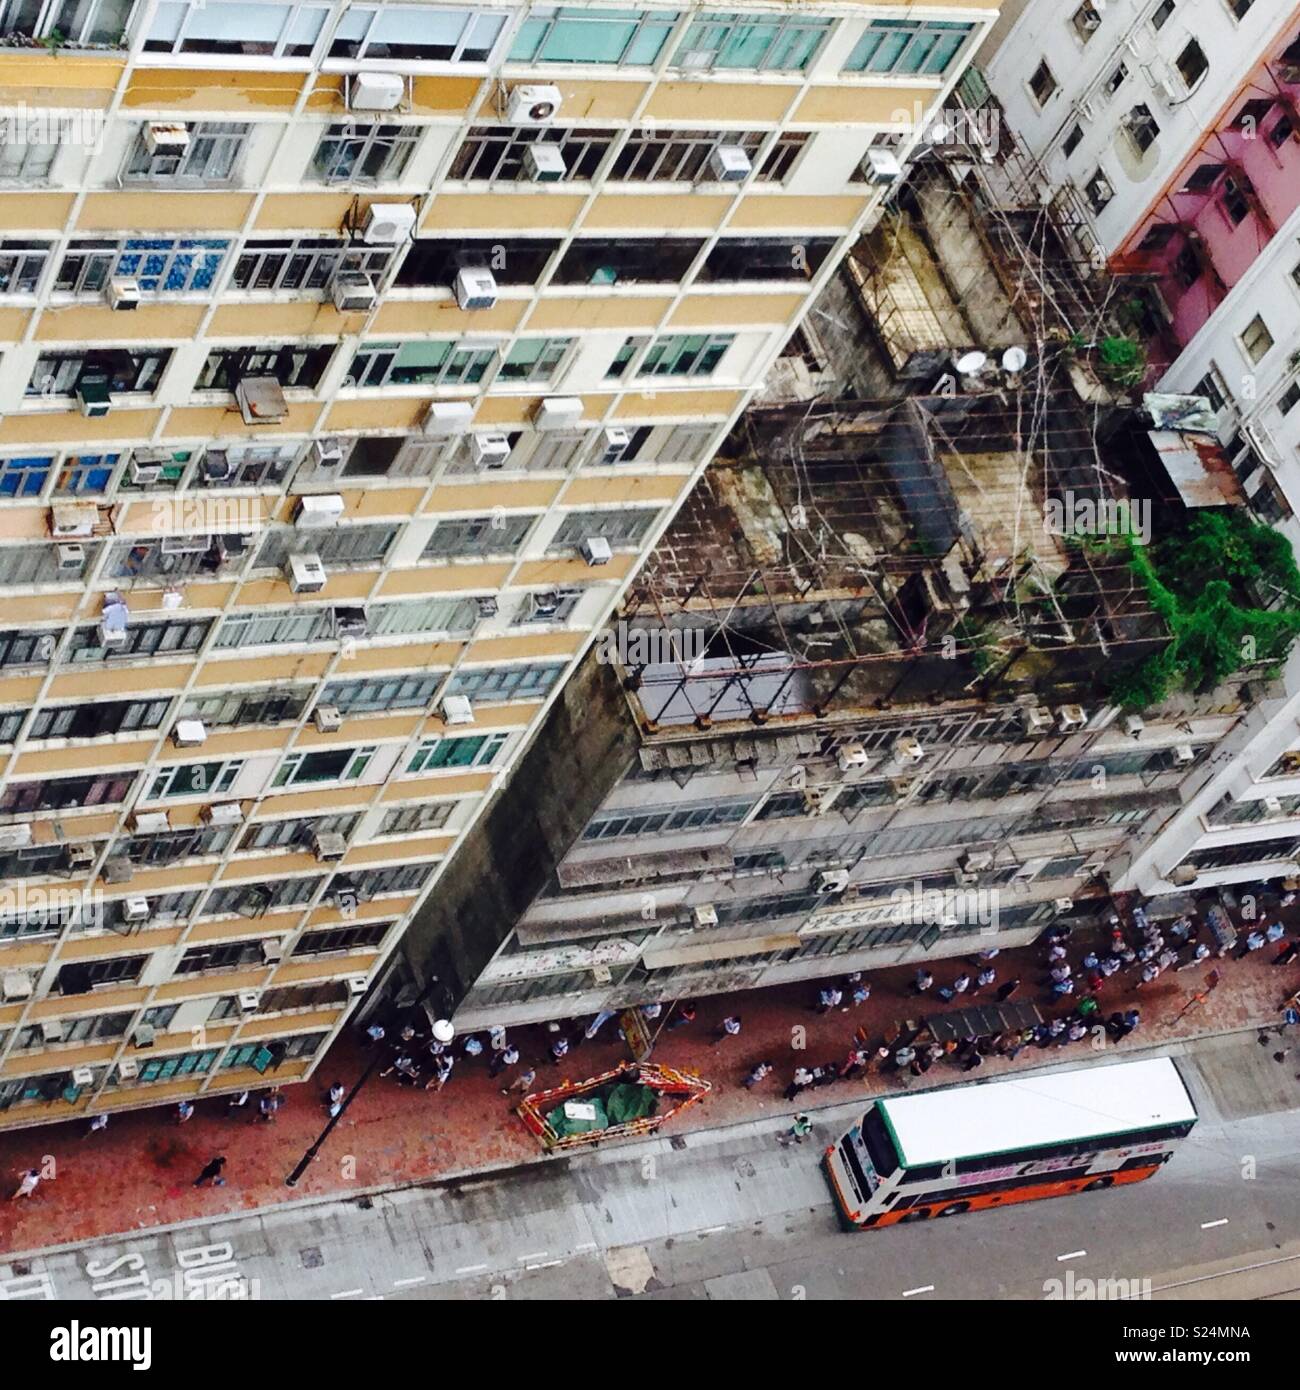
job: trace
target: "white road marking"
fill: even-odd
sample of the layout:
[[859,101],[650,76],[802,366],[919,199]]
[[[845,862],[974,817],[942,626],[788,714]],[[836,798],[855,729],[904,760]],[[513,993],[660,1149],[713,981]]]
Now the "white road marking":
[[426,1276],[417,1276],[409,1278],[394,1281],[394,1287],[403,1287],[420,1284],[425,1281]]
[[537,1260],[545,1258],[549,1253],[547,1250],[540,1252],[535,1252],[525,1255],[517,1257],[517,1261],[522,1263],[533,1260]]
[[530,1264],[525,1267],[528,1271],[553,1267],[561,1265],[565,1262],[561,1259],[557,1259],[535,1264]]
[[1086,1256],[1087,1250],[1079,1250],[1056,1256],[1057,1262],[1062,1262]]
[[489,1267],[484,1263],[457,1268],[454,1273],[461,1274],[466,1274],[484,1271]]
[[594,1250],[598,1248],[596,1242],[585,1242],[574,1247],[575,1254],[590,1250]]
[[725,1231],[727,1229],[727,1225],[719,1225],[701,1229],[697,1234],[704,1235]]
[[364,1292],[363,1288],[356,1288],[336,1293],[331,1295],[331,1299],[339,1299],[353,1297]]
[[1229,1220],[1226,1218],[1213,1221],[1202,1223],[1200,1229],[1205,1230],[1229,1224]]
[[911,1296],[930,1292],[934,1291],[935,1285],[930,1285],[922,1286],[904,1291],[902,1296],[906,1298]]

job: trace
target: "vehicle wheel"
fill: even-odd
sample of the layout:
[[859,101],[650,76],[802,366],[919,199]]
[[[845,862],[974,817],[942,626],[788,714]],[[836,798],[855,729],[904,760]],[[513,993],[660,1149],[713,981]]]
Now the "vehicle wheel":
[[963,1213],[969,1210],[970,1206],[969,1202],[962,1201],[950,1204],[940,1209],[936,1215],[943,1217]]
[[908,1212],[902,1216],[900,1223],[918,1222],[929,1218],[930,1214],[929,1209],[915,1209]]
[[1114,1179],[1112,1176],[1103,1176],[1095,1179],[1086,1184],[1084,1190],[1101,1190],[1109,1187],[1113,1185]]

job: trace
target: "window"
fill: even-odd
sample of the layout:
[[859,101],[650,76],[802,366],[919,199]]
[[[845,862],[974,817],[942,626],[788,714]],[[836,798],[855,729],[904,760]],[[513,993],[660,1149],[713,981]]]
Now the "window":
[[504,11],[474,8],[454,9],[430,5],[395,4],[385,8],[349,5],[329,49],[329,57],[428,61],[454,63],[487,63],[505,25],[506,15]]
[[593,510],[567,513],[551,544],[551,550],[576,547],[589,537],[601,537],[614,547],[637,548],[653,527],[660,514],[659,509],[630,509],[625,511]]
[[490,270],[498,285],[533,285],[542,277],[551,258],[562,242],[557,238],[501,237],[476,239],[456,237],[452,238],[418,238],[409,247],[394,282],[398,286],[451,286],[461,268],[478,268]]
[[510,62],[598,63],[637,66],[653,66],[679,16],[677,12],[591,9],[534,5],[520,29],[509,55]]
[[[324,564],[347,567],[382,563],[398,531],[396,525],[376,524],[337,526],[329,530],[312,534],[311,551],[319,556]],[[254,563],[256,568],[282,568],[290,554],[307,549],[301,533],[285,529],[270,532],[259,550]]]
[[[21,138],[0,140],[0,181],[28,186],[48,183],[54,161],[59,149],[59,138],[65,133],[56,123],[50,122],[44,133],[55,136],[54,140],[45,141],[28,138],[27,130],[14,130]],[[7,126],[24,118],[19,114],[10,116]],[[39,129],[39,123],[27,117],[31,124]]]
[[468,696],[478,703],[487,703],[540,698],[548,692],[560,678],[566,666],[561,662],[462,669],[452,676],[447,685],[447,694]]
[[175,975],[183,975],[212,970],[223,970],[236,969],[242,966],[265,963],[260,939],[225,943],[214,943],[187,949],[173,971]]
[[684,278],[705,243],[700,239],[630,237],[613,239],[593,238],[574,240],[556,268],[551,282],[557,284],[587,284],[602,285],[642,283],[677,283]]
[[1281,414],[1287,417],[1300,403],[1300,381],[1292,381],[1283,392],[1278,401],[1278,407]]
[[1244,175],[1225,177],[1221,190],[1220,201],[1226,216],[1235,225],[1240,225],[1250,214],[1253,189]]
[[224,618],[213,644],[213,649],[305,643],[327,639],[331,634],[331,620],[328,608],[298,608],[235,613]]
[[109,848],[108,857],[112,859],[125,858],[135,864],[148,865],[166,865],[188,858],[222,853],[233,839],[234,832],[231,828],[194,826],[164,833],[133,836],[114,841]]
[[209,894],[203,909],[203,916],[234,914],[249,917],[257,917],[272,909],[301,905],[311,900],[324,881],[323,874],[308,878],[282,878],[264,885],[247,885],[215,889]]
[[619,132],[611,129],[568,129],[552,128],[532,129],[511,127],[481,126],[472,128],[457,152],[449,171],[448,178],[468,180],[516,180],[525,177],[524,156],[532,144],[549,144],[558,147],[565,168],[563,180],[585,180],[593,178]]
[[1157,31],[1163,28],[1176,9],[1176,0],[1162,0],[1151,16],[1150,21],[1153,28]]
[[561,588],[530,594],[512,620],[514,625],[554,623],[559,624],[567,621],[583,598],[584,590],[574,588]]
[[236,262],[231,282],[232,288],[245,291],[264,291],[282,289],[326,290],[337,270],[369,274],[378,280],[385,274],[393,256],[392,248],[385,247],[368,248],[331,238],[253,239],[246,242]]
[[369,609],[370,630],[373,637],[433,632],[462,633],[470,631],[479,617],[479,605],[475,599],[436,598],[374,605]]
[[97,985],[132,982],[139,978],[147,958],[144,954],[74,963],[63,966],[58,973],[57,986],[60,993],[66,996],[87,993]]
[[404,171],[423,131],[419,126],[385,124],[363,125],[347,122],[336,122],[329,125],[313,156],[311,174],[328,184],[372,184],[397,180]]
[[0,497],[22,497],[37,496],[42,492],[54,462],[53,456],[41,456],[27,457],[21,456],[0,460]]
[[651,341],[637,372],[638,376],[672,376],[703,377],[713,373],[736,338],[730,334],[683,334],[665,336]]
[[332,357],[335,344],[295,344],[239,347],[210,351],[193,390],[220,390],[233,392],[240,381],[248,377],[273,376],[282,386],[313,389],[318,385]]
[[1206,375],[1199,381],[1192,394],[1205,397],[1215,411],[1222,411],[1231,397],[1221,372],[1213,364]]
[[186,4],[175,0],[161,0],[144,46],[145,52],[250,55],[309,58],[329,16],[329,5],[256,3],[228,3],[224,0],[211,0],[205,5]]
[[1290,112],[1283,112],[1272,127],[1267,136],[1270,146],[1275,149],[1279,149],[1291,139],[1296,137],[1297,132],[1295,124]]
[[1140,153],[1145,153],[1155,142],[1159,134],[1159,127],[1149,107],[1144,104],[1138,104],[1132,108],[1125,119],[1125,126],[1132,142]]
[[150,700],[97,701],[72,705],[42,706],[34,717],[28,732],[29,739],[70,738],[89,738],[159,728],[166,716],[171,701],[166,698]]
[[756,237],[752,238],[725,238],[718,241],[708,255],[698,277],[702,281],[742,282],[749,280],[787,280],[806,281],[816,274],[835,245],[835,238],[787,238]]
[[35,294],[52,247],[51,243],[2,239],[0,243],[0,295]]
[[243,725],[268,725],[297,721],[308,702],[313,688],[308,685],[288,688],[270,688],[228,692],[188,698],[181,707],[177,718],[201,720],[207,726],[224,727]]
[[854,72],[941,75],[947,72],[975,29],[974,24],[939,21],[881,20],[872,21],[848,58],[844,71]]
[[150,1060],[141,1064],[136,1080],[138,1085],[162,1081],[167,1081],[177,1076],[201,1075],[210,1071],[217,1061],[220,1049],[207,1049],[200,1051],[193,1051]]
[[1062,151],[1064,157],[1068,159],[1080,145],[1084,137],[1084,131],[1080,123],[1076,123],[1071,129],[1063,142]]
[[349,876],[347,880],[361,900],[369,900],[381,894],[408,893],[420,890],[435,871],[436,863],[422,863],[401,865],[369,870]]
[[1085,194],[1094,213],[1100,214],[1114,198],[1114,190],[1104,171],[1098,170],[1087,183],[1085,187]]
[[1239,20],[1243,19],[1253,6],[1255,0],[1227,0],[1228,7],[1234,16]]
[[282,482],[288,468],[297,458],[301,446],[291,443],[283,445],[209,447],[205,451],[200,469],[193,482],[201,486],[221,485],[227,487],[275,486]]
[[41,352],[25,392],[27,396],[71,396],[85,380],[103,380],[111,393],[151,392],[155,390],[171,357],[172,348],[142,349],[103,349],[91,351],[57,351]]
[[1274,339],[1262,316],[1257,314],[1240,337],[1242,347],[1252,365],[1258,364],[1274,346]]
[[375,947],[380,945],[391,926],[391,921],[305,932],[290,952],[291,957]]
[[1029,86],[1035,100],[1040,107],[1044,105],[1058,89],[1058,84],[1045,58],[1040,63],[1030,79]]
[[440,736],[423,740],[416,750],[405,770],[409,773],[417,773],[448,768],[490,766],[508,738],[508,734],[498,733],[489,735],[474,735],[451,738]]
[[351,749],[330,749],[313,752],[294,752],[287,755],[275,775],[272,786],[276,788],[318,782],[355,780],[363,775],[377,750],[373,745]]
[[392,385],[455,385],[474,384],[482,380],[494,361],[498,349],[494,346],[476,346],[448,341],[422,341],[402,343],[365,343],[357,350],[345,385],[369,388]]
[[1200,254],[1194,244],[1188,242],[1179,251],[1175,257],[1172,266],[1172,271],[1179,284],[1185,289],[1191,289],[1199,280],[1203,272]]
[[230,759],[222,761],[175,765],[165,768],[155,776],[147,794],[149,799],[194,795],[217,796],[229,791],[244,764],[242,759]]
[[212,618],[169,622],[128,624],[126,644],[109,648],[101,646],[99,625],[80,627],[74,630],[66,652],[66,659],[73,663],[84,663],[110,659],[135,658],[195,652],[201,647],[213,622]]
[[54,491],[61,495],[89,495],[100,494],[106,491],[119,458],[119,454],[71,454],[65,456],[58,473]]
[[1158,223],[1151,226],[1144,235],[1137,248],[1140,253],[1154,254],[1164,251],[1178,234],[1178,226],[1173,223]]
[[83,294],[100,293],[111,278],[120,276],[135,279],[144,293],[179,293],[212,291],[232,242],[222,239],[130,238],[123,241],[73,238],[61,262],[53,286],[56,291]]
[[394,709],[426,708],[441,685],[443,675],[430,675],[382,676],[360,680],[329,682],[323,689],[319,703],[336,707],[343,715]]
[[34,0],[10,0],[0,10],[0,36],[9,37],[43,38],[58,35],[61,44],[118,46],[122,41],[134,8],[134,0],[63,0],[42,4]]
[[289,819],[267,822],[251,826],[244,835],[238,847],[241,852],[285,848],[309,848],[315,835],[334,834],[350,837],[360,819],[359,812],[339,815]]
[[1204,76],[1208,69],[1208,60],[1199,42],[1193,38],[1185,46],[1176,60],[1176,65],[1186,86],[1190,89]]
[[517,341],[504,358],[497,376],[498,380],[546,384],[553,381],[575,342],[571,337],[553,338],[527,338]]
[[57,647],[59,634],[55,632],[35,632],[19,630],[0,631],[0,667],[19,666],[48,663],[52,658]]
[[248,124],[233,122],[194,122],[189,124],[189,141],[183,151],[149,151],[143,126],[123,175],[127,181],[177,181],[211,183],[231,183],[235,176],[237,163],[251,128]]
[[1092,0],[1085,0],[1075,11],[1071,20],[1074,31],[1082,41],[1086,44],[1101,25],[1102,19],[1101,14]]
[[620,838],[649,834],[670,833],[685,830],[709,829],[741,822],[756,803],[751,797],[743,800],[687,807],[662,807],[642,810],[607,813],[594,817],[582,833],[582,838],[587,840]]
[[441,829],[447,823],[457,806],[457,802],[432,802],[388,811],[378,829],[378,834],[385,835],[409,834],[424,831]]
[[723,12],[705,12],[693,21],[673,54],[672,66],[685,69],[702,70],[805,71],[837,21],[796,15],[787,17]]

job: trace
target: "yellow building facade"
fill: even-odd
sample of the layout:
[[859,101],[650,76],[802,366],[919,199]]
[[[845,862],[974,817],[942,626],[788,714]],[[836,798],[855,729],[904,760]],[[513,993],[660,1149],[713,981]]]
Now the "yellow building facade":
[[995,18],[996,5],[747,4],[727,7],[178,2],[174,0],[3,0],[0,15],[0,698],[0,1127],[309,1076],[554,696],[848,247],[869,221],[912,146]]

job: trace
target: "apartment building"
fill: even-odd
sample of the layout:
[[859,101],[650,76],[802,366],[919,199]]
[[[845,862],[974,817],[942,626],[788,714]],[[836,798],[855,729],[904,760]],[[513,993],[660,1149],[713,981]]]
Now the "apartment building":
[[648,552],[850,243],[872,220],[927,112],[943,100],[995,17],[996,4],[750,4],[721,8],[113,0],[7,1],[0,9],[0,103],[7,108],[0,174],[0,880],[0,1125],[13,1126],[305,1077],[377,974]]

